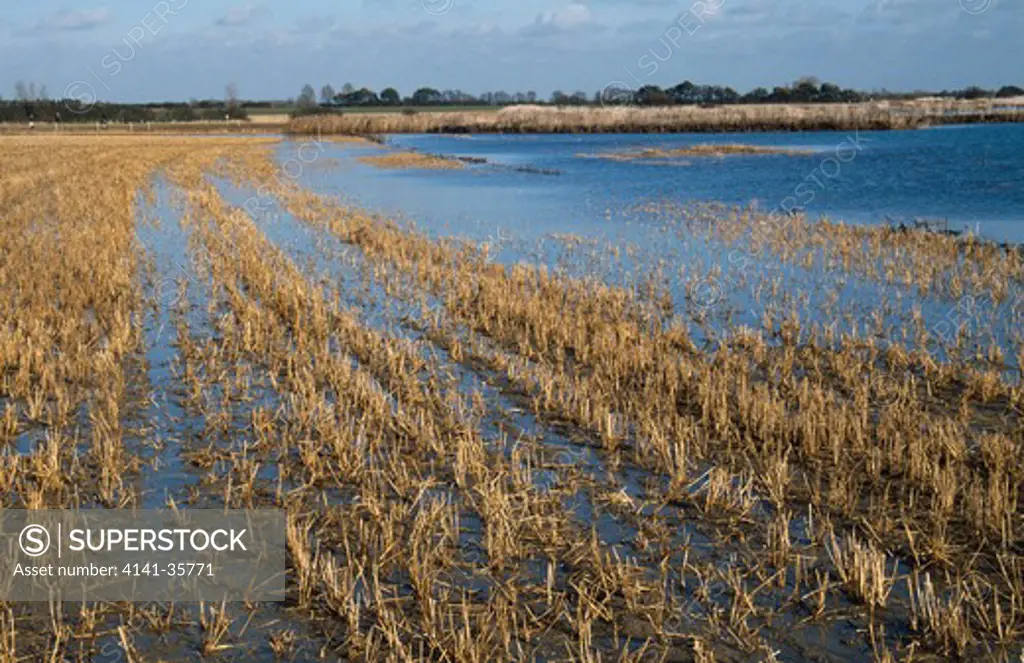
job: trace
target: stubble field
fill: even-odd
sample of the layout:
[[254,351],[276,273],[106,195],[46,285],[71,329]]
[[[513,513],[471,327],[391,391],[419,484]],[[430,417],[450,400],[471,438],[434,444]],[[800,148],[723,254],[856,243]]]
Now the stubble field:
[[[432,237],[407,224],[375,216],[280,178],[271,137],[107,136],[0,136],[0,422],[2,498],[6,508],[267,507],[288,511],[289,599],[285,604],[6,604],[0,607],[0,660],[417,660],[462,661],[1018,660],[1024,640],[1024,556],[1021,308],[1012,305],[1024,284],[1024,260],[1017,249],[922,232],[835,225],[798,218],[783,231],[753,210],[658,208],[669,224],[726,243],[752,237],[759,251],[793,263],[821,262],[836,272],[957,300],[984,297],[1003,312],[945,340],[912,319],[893,325],[882,313],[860,333],[842,333],[800,315],[798,306],[768,306],[759,329],[735,328],[709,342],[695,340],[703,314],[672,302],[655,264],[629,287],[586,272],[611,249],[565,244],[570,271],[493,262],[486,244]],[[310,253],[300,260],[276,239],[285,231],[309,238]],[[274,216],[252,216],[230,191],[274,206]]]

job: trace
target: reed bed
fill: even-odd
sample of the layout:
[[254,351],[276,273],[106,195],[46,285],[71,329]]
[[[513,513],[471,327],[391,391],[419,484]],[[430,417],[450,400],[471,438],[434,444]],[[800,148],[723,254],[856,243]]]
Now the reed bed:
[[[172,496],[179,505],[269,506],[288,510],[289,594],[285,605],[91,605],[50,613],[12,604],[0,608],[0,654],[9,660],[93,658],[107,646],[128,661],[184,658],[314,660],[599,661],[989,658],[1013,661],[1024,641],[1024,522],[1021,518],[1023,389],[993,363],[970,365],[870,334],[829,337],[785,309],[767,311],[762,329],[739,329],[712,348],[700,346],[654,270],[629,288],[528,264],[507,267],[490,262],[487,246],[433,237],[302,189],[278,175],[268,142],[222,138],[62,138],[58,146],[75,160],[52,160],[53,143],[37,138],[13,139],[0,158],[0,205],[13,221],[0,232],[3,333],[2,431],[13,446],[0,460],[10,504],[61,506],[81,498],[109,508],[137,499],[126,481],[147,458],[130,443],[135,362],[154,337],[136,324],[152,294],[144,284],[135,222],[155,173],[173,189],[193,279],[166,310],[174,322],[172,396],[181,413],[177,452],[191,479]],[[966,249],[915,237],[896,247],[844,229],[805,228],[795,235],[852,273],[868,269],[852,246],[875,246],[873,258],[894,273],[929,262],[979,276],[1011,259],[982,246]],[[319,238],[314,262],[337,270],[321,273],[267,236],[266,222],[226,202],[217,177],[276,198],[284,217],[308,226]],[[394,320],[347,304],[380,298],[397,305]],[[998,280],[964,276],[965,287],[998,290]],[[734,240],[758,217],[738,211]],[[352,250],[343,266],[325,247],[336,244]],[[57,415],[77,406],[85,428]],[[768,236],[763,245],[784,256],[787,245]],[[46,428],[43,441],[29,445],[31,431]]]
[[814,153],[813,151],[766,146],[735,144],[697,144],[679,148],[648,148],[630,151],[624,151],[589,154],[580,154],[579,156],[589,158],[600,158],[618,161],[657,160],[674,159],[689,157],[723,157],[733,155],[771,155],[804,156]]
[[410,114],[396,113],[360,113],[298,117],[289,123],[287,132],[297,134],[350,134],[357,135],[403,133],[637,133],[885,130],[913,129],[934,124],[998,121],[1016,122],[1024,118],[1019,109],[979,108],[975,105],[958,105],[953,108],[923,105],[899,105],[883,102],[854,104],[725,106],[712,108],[690,107],[633,107],[593,108],[511,107],[498,112],[447,112]]
[[390,151],[384,154],[363,156],[358,158],[360,162],[384,169],[415,169],[448,170],[464,168],[464,163],[458,160],[410,151],[401,150],[399,151]]

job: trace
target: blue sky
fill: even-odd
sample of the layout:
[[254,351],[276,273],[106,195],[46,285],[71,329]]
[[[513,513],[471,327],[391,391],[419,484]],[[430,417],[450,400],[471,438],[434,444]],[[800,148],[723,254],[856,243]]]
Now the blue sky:
[[79,94],[85,85],[103,100],[151,100],[223,97],[226,83],[235,82],[242,98],[294,98],[303,83],[397,88],[405,95],[421,84],[471,92],[533,90],[546,97],[554,90],[595,92],[610,83],[671,85],[684,80],[731,85],[742,91],[761,85],[783,84],[808,74],[860,89],[940,89],[975,84],[993,86],[1010,83],[1024,86],[1024,0],[615,0],[293,0],[283,3],[218,0],[5,0],[0,17],[0,95],[11,98],[18,79],[44,85],[52,96]]

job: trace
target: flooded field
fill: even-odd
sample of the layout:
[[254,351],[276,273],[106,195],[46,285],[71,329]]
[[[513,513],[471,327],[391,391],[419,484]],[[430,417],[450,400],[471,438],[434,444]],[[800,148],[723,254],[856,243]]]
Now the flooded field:
[[[269,507],[289,514],[288,602],[267,604],[5,604],[0,611],[0,660],[676,661],[1020,660],[1024,643],[1024,426],[1024,253],[1024,127],[1013,125],[903,132],[720,136],[402,136],[374,142],[321,138],[134,136],[0,137],[0,433],[7,508]],[[579,155],[657,150],[668,159],[591,159]],[[695,145],[739,143],[753,148],[691,158]],[[919,229],[918,219],[945,220],[958,234]]]

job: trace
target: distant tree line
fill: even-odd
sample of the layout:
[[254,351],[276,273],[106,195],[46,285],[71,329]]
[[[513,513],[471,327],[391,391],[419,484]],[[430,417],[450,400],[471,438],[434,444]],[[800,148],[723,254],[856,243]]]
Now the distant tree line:
[[496,91],[475,95],[456,89],[440,90],[424,86],[405,97],[391,86],[378,93],[366,87],[359,88],[347,83],[339,93],[330,85],[323,85],[318,96],[312,85],[306,84],[295,101],[299,114],[321,112],[325,109],[341,109],[355,107],[400,106],[406,107],[429,106],[503,106],[519,104],[583,105],[599,104],[604,105],[628,104],[637,105],[693,105],[710,106],[727,104],[802,103],[849,103],[870,100],[894,100],[933,96],[955,99],[1006,98],[1024,94],[1024,90],[1016,86],[1005,86],[996,90],[987,90],[976,86],[953,91],[903,93],[884,90],[868,92],[842,88],[807,76],[787,86],[777,86],[771,89],[759,87],[742,94],[727,86],[696,84],[688,80],[666,89],[652,84],[637,89],[613,84],[592,94],[581,91],[568,93],[556,89],[547,99],[540,99],[535,91],[517,92]]
[[154,119],[154,112],[142,106],[99,103],[90,106],[75,100],[38,99],[25,101],[21,100],[0,100],[0,122],[24,123],[31,122],[142,122]]
[[15,86],[16,99],[6,100],[0,95],[0,122],[82,122],[125,123],[185,121],[213,121],[229,119],[247,119],[246,102],[238,100],[236,87],[232,84],[227,85],[225,100],[191,100],[187,102],[154,102],[134,104],[122,103],[94,102],[90,99],[54,99],[49,97],[46,87],[19,81]]
[[133,104],[105,103],[87,104],[77,100],[38,99],[30,101],[0,99],[0,122],[22,123],[31,122],[83,122],[122,123],[203,121],[222,121],[226,119],[248,119],[248,114],[242,106],[231,109],[225,107],[222,102],[176,102]]
[[[788,86],[777,86],[771,89],[759,87],[741,95],[729,87],[696,84],[686,81],[670,88],[662,89],[656,86],[646,86],[629,95],[626,100],[633,103],[655,105],[698,105],[786,103],[852,103],[871,100],[901,100],[927,96],[933,96],[957,99],[1006,98],[1024,94],[1024,90],[1015,86],[1005,86],[996,91],[987,90],[977,87],[934,93],[925,92],[895,93],[885,90],[869,92],[841,88],[834,84],[806,77]],[[617,94],[615,90],[604,91],[604,95]]]
[[406,97],[392,86],[379,92],[347,83],[338,91],[328,84],[321,87],[318,95],[312,85],[305,85],[297,98],[277,101],[241,101],[234,83],[226,85],[224,99],[191,100],[187,102],[111,103],[77,99],[51,99],[44,86],[21,82],[15,85],[15,99],[5,100],[0,95],[0,122],[122,122],[213,121],[248,118],[247,109],[293,111],[295,115],[329,112],[362,107],[504,106],[530,104],[569,106],[604,105],[685,105],[714,106],[727,104],[846,103],[870,100],[903,100],[926,96],[965,100],[1010,98],[1024,95],[1024,89],[1011,85],[992,90],[974,86],[958,90],[899,92],[885,90],[868,92],[846,89],[808,76],[791,84],[770,89],[759,87],[742,94],[727,86],[696,84],[688,80],[668,88],[650,85],[636,89],[612,84],[594,93],[554,91],[548,98],[542,98],[533,90],[522,92],[491,91],[476,95],[457,89],[441,90],[423,86]]
[[1014,85],[1002,86],[997,90],[987,90],[976,86],[972,86],[961,90],[947,91],[942,91],[935,96],[958,98],[956,99],[974,99],[995,98],[995,99],[1016,97],[1024,95],[1024,89]]

